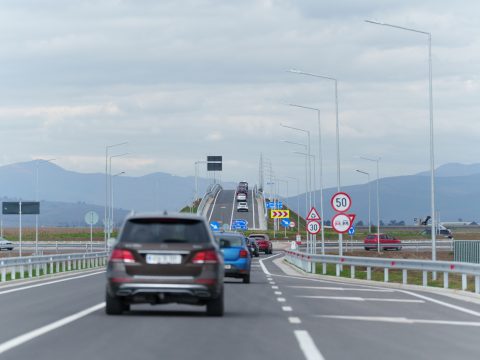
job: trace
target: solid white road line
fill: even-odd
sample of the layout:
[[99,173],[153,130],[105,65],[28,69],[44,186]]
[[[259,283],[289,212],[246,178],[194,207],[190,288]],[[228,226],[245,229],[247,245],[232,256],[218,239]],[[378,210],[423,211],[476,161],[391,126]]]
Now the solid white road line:
[[357,301],[362,301],[360,302],[366,301],[389,302],[413,303],[425,303],[425,301],[423,300],[407,299],[402,299],[380,298],[373,298],[351,297],[329,296],[315,296],[301,295],[295,296],[299,298],[318,299],[336,300]]
[[289,317],[288,319],[291,324],[300,324],[301,322],[300,318],[296,317]]
[[211,222],[211,218],[213,214],[213,210],[215,206],[217,199],[219,195],[222,191],[221,189],[217,194],[212,205],[211,212],[210,210],[210,215],[208,220],[209,224]]
[[270,256],[259,260],[259,262],[262,268],[263,271],[266,275],[275,276],[269,272],[263,262],[266,260],[270,259],[274,257],[276,257],[280,255],[283,255],[283,253],[279,253],[279,254],[272,255]]
[[316,346],[313,340],[308,332],[304,330],[295,330],[294,333],[301,349],[304,355],[307,360],[324,360],[324,358]]
[[35,330],[31,331],[0,344],[0,354],[12,349],[29,341],[45,334],[68,324],[84,317],[94,312],[99,310],[105,306],[104,302],[98,304],[79,312],[39,328]]
[[341,291],[352,291],[373,292],[379,292],[392,293],[396,291],[389,289],[374,289],[362,288],[358,288],[330,287],[325,287],[319,286],[321,287],[311,286],[288,286],[289,288],[302,289],[322,290]]
[[234,211],[236,201],[235,196],[236,191],[233,192],[233,197],[232,210],[231,214],[230,223],[229,221],[230,229],[232,227]]
[[292,311],[292,307],[288,306],[284,306],[283,305],[282,310],[286,312],[290,312]]
[[400,317],[386,317],[364,316],[323,315],[315,315],[315,317],[349,320],[380,322],[396,323],[405,324],[421,324],[444,325],[463,326],[467,326],[480,327],[480,322],[457,321],[441,320],[415,319],[411,319]]
[[106,272],[103,269],[102,271],[76,276],[45,282],[39,283],[34,284],[20,287],[2,291],[0,291],[0,295],[16,292],[38,287],[54,284],[78,279],[96,275]]

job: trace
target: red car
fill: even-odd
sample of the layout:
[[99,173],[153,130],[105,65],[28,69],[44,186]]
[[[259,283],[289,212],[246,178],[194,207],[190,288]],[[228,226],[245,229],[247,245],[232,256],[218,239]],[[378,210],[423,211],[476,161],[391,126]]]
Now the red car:
[[272,243],[269,239],[269,236],[265,234],[253,234],[249,235],[249,238],[254,238],[257,243],[260,252],[261,251],[262,251],[266,254],[272,254],[273,249],[272,248]]
[[[401,250],[402,246],[400,240],[391,236],[387,234],[382,234],[381,232],[380,237],[380,250]],[[377,234],[368,234],[364,240],[364,246],[365,250],[377,250],[378,246],[378,238]]]

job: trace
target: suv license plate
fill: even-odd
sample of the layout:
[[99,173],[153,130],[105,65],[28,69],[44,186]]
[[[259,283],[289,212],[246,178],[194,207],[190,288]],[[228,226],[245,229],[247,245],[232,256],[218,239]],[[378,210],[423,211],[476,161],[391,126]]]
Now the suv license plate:
[[163,255],[151,254],[147,254],[146,256],[146,260],[147,264],[181,264],[182,260],[182,259],[181,255]]

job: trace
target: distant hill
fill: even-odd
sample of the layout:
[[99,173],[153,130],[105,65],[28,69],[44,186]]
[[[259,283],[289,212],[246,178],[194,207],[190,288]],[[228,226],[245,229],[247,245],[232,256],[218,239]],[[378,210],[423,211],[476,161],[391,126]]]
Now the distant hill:
[[[439,168],[440,175],[436,176],[436,207],[441,221],[455,221],[459,220],[480,222],[480,172],[474,169],[480,169],[480,164],[468,165],[464,167],[459,164],[449,164]],[[392,219],[398,222],[403,220],[407,224],[413,225],[415,218],[424,218],[430,214],[430,178],[422,173],[415,175],[383,178],[379,180],[380,202],[380,218],[387,225]],[[349,212],[357,214],[357,221],[361,220],[366,224],[368,220],[368,184],[342,187],[342,191],[349,193],[352,198],[352,207]],[[325,219],[331,219],[333,215],[330,204],[330,198],[336,192],[336,188],[329,188],[324,190],[324,205]],[[376,180],[370,183],[371,189],[371,216],[372,222],[376,223]],[[300,213],[305,214],[305,195],[300,197]],[[288,199],[292,208],[297,209],[297,197]],[[449,176],[455,169],[463,169],[458,176]],[[317,190],[316,195],[318,205],[320,196]]]
[[[435,177],[445,177],[466,176],[480,174],[480,164],[467,164],[453,163],[449,163],[438,167],[435,171]],[[425,171],[416,175],[426,176],[430,176],[430,171]]]
[[[39,166],[39,198],[42,202],[42,224],[55,225],[83,224],[83,213],[90,210],[98,211],[102,220],[105,201],[105,175],[101,173],[86,174],[66,170],[53,163],[41,162]],[[195,177],[182,177],[158,172],[139,177],[134,177],[123,175],[114,178],[114,207],[118,209],[118,215],[123,217],[132,210],[139,211],[149,211],[162,210],[177,211],[194,200]],[[12,164],[0,167],[0,196],[6,199],[12,199],[28,201],[35,199],[35,169],[37,165],[35,161]],[[203,178],[198,178],[199,196],[204,193],[211,180]],[[225,188],[233,188],[235,183],[224,183]],[[6,221],[10,223],[10,218],[6,217]],[[29,221],[26,216],[25,221]]]

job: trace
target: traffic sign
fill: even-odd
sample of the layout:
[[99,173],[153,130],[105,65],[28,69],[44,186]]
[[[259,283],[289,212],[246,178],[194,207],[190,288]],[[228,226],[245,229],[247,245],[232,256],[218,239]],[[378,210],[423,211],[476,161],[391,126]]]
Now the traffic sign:
[[99,218],[98,214],[94,211],[90,211],[85,214],[85,222],[89,225],[96,225],[99,220]]
[[214,221],[210,223],[210,227],[212,231],[219,231],[220,229],[220,224],[217,222]]
[[313,220],[319,220],[321,219],[320,216],[315,208],[316,207],[312,207],[310,211],[307,216],[306,220],[308,221]]
[[338,233],[344,233],[348,232],[352,225],[355,218],[355,214],[348,214],[340,213],[336,215],[335,215],[332,220],[332,226],[334,230]]
[[246,227],[248,223],[248,221],[243,219],[236,219],[232,221],[232,225],[237,225]]
[[297,225],[296,224],[294,221],[290,221],[289,227],[290,226],[292,228],[293,228]]
[[341,213],[347,212],[350,208],[352,204],[351,198],[350,197],[347,193],[343,192],[337,192],[332,196],[331,201],[331,205],[334,210]]
[[276,202],[268,202],[266,203],[266,207],[269,209],[281,209],[283,207],[283,203],[280,201]]
[[355,234],[355,227],[353,224],[348,231],[348,234],[352,236],[353,235]]
[[289,218],[290,217],[289,210],[271,210],[270,214],[272,215],[270,217],[273,219]]
[[290,219],[286,218],[282,218],[284,219],[281,219],[281,225],[285,227],[286,228],[290,226],[290,221],[291,223]]
[[307,231],[311,234],[317,234],[321,229],[320,223],[318,221],[314,220],[307,223]]

